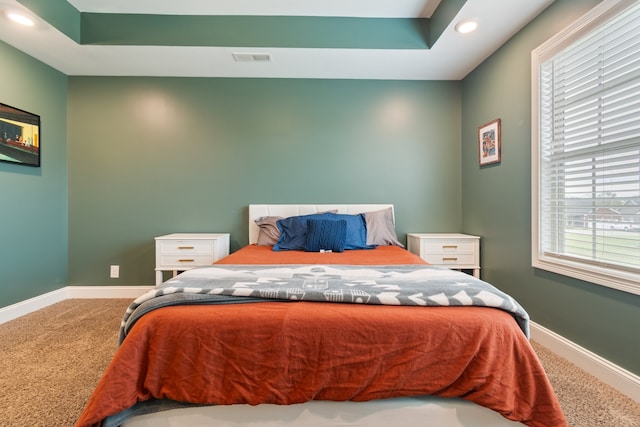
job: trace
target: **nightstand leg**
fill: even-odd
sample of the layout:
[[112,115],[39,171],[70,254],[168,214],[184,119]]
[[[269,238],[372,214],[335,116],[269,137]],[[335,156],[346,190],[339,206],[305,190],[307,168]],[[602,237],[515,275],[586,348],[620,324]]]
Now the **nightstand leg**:
[[163,273],[161,270],[157,270],[159,271],[156,271],[156,286],[160,285],[162,283],[163,277]]

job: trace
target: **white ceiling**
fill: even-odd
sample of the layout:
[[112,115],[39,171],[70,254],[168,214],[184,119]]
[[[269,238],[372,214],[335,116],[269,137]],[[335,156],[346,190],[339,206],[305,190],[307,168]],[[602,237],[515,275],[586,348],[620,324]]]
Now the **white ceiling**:
[[[406,80],[460,80],[549,5],[554,0],[467,0],[456,17],[430,50],[412,49],[356,49],[209,47],[79,45],[38,17],[34,28],[21,27],[0,15],[0,40],[68,75],[115,76],[261,77],[278,78],[381,79]],[[442,0],[166,0],[67,0],[81,12],[211,15],[264,15],[382,17],[429,17]],[[266,53],[271,53],[272,62],[235,62],[231,53]],[[453,30],[458,21],[474,17],[479,23],[479,28],[472,34],[462,35]],[[15,0],[0,0],[0,11],[12,9],[30,12]]]

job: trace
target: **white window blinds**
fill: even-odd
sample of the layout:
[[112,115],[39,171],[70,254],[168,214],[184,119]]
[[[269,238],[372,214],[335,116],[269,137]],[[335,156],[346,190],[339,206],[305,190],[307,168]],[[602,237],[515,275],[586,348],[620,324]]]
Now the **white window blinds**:
[[618,6],[583,28],[581,35],[540,61],[537,72],[538,102],[538,125],[536,162],[538,182],[536,208],[537,255],[568,267],[594,271],[596,275],[604,275],[604,282],[611,282],[610,273],[625,284],[636,280],[639,285],[636,293],[640,293],[640,24],[640,4],[636,2],[617,2]]

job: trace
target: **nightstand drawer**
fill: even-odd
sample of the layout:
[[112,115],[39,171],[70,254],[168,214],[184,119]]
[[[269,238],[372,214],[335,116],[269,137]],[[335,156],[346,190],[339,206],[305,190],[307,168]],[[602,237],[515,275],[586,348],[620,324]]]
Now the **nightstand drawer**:
[[198,254],[191,252],[193,253],[177,254],[161,254],[160,259],[160,267],[168,269],[175,268],[179,270],[185,268],[212,264],[214,261],[212,254]]
[[159,249],[162,254],[191,253],[191,254],[204,253],[211,253],[213,241],[199,240],[168,240],[166,241],[158,241]]
[[469,253],[473,254],[475,250],[475,242],[471,241],[451,241],[441,240],[437,241],[423,240],[422,243],[423,247],[422,249],[426,254],[433,253]]
[[475,265],[475,256],[473,253],[465,254],[458,253],[448,254],[432,254],[426,253],[423,258],[429,263],[433,265],[448,266]]

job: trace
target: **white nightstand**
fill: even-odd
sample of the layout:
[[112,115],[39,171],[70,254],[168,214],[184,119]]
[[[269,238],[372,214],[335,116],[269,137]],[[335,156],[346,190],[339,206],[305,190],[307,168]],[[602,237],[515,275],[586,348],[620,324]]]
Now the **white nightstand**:
[[172,271],[174,276],[180,271],[184,271],[196,267],[209,265],[229,254],[229,233],[176,233],[162,236],[155,237],[156,247],[156,286],[163,282],[163,271]]
[[410,252],[418,255],[430,264],[436,266],[441,266],[453,269],[462,270],[466,269],[473,270],[473,277],[480,278],[480,237],[476,236],[456,233],[409,233],[407,236],[407,247]]

